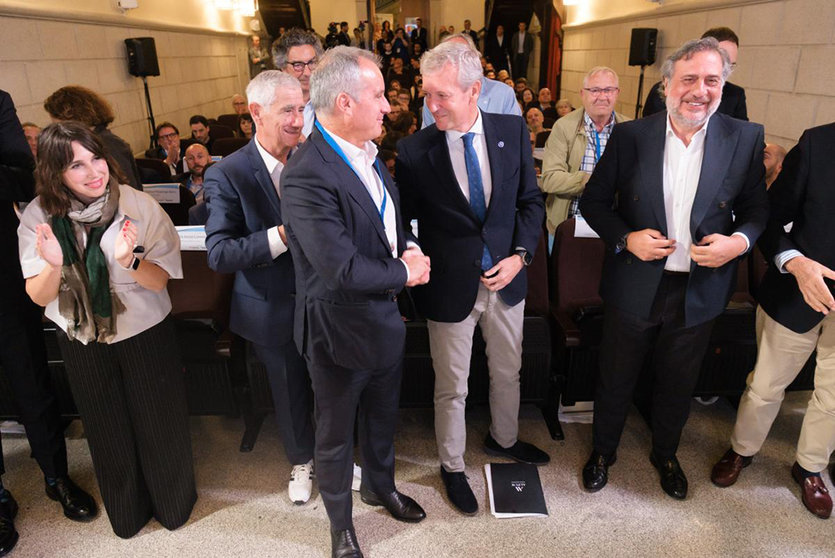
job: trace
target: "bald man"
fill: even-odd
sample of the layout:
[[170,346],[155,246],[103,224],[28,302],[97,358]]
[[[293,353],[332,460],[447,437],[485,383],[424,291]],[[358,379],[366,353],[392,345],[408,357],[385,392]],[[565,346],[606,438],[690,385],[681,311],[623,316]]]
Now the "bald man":
[[193,194],[197,203],[203,202],[203,178],[205,170],[211,162],[211,158],[208,149],[202,143],[194,143],[187,148],[184,159],[189,170],[177,176],[176,180],[184,185]]
[[778,144],[769,143],[764,147],[763,159],[766,172],[765,176],[766,188],[770,188],[773,183],[777,178],[782,169],[783,161],[787,153],[786,149]]

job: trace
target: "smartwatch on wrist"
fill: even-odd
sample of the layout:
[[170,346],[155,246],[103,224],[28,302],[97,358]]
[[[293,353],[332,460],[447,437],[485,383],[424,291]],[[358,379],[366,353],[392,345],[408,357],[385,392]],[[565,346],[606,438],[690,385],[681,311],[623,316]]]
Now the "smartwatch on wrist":
[[532,257],[526,250],[522,249],[515,250],[515,254],[520,256],[523,262],[524,266],[529,266],[532,262]]

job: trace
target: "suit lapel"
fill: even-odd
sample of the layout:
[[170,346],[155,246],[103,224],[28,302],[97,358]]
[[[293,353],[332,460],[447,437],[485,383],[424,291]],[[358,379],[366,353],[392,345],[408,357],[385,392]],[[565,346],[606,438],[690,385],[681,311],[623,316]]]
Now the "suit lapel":
[[664,198],[663,175],[666,122],[666,111],[660,116],[651,121],[645,142],[638,142],[639,160],[642,180],[641,182],[646,189],[645,195],[650,199],[652,208],[663,234],[668,236]]
[[[385,246],[389,248],[389,242],[386,235],[379,211],[363,183],[354,171],[327,143],[318,129],[314,128],[310,138],[316,145],[326,162],[337,167],[337,172],[340,176],[340,182],[349,196],[358,204],[371,222]],[[387,191],[391,193],[391,189],[387,187]]]
[[256,139],[253,137],[249,144],[247,144],[247,154],[255,177],[259,185],[263,190],[275,212],[280,216],[280,202],[274,185],[271,177],[261,156],[255,143]]
[[709,123],[705,139],[704,152],[699,181],[691,212],[690,221],[691,234],[704,218],[726,175],[735,151],[734,147],[737,141],[737,134],[728,129],[725,122],[719,114],[715,114]]

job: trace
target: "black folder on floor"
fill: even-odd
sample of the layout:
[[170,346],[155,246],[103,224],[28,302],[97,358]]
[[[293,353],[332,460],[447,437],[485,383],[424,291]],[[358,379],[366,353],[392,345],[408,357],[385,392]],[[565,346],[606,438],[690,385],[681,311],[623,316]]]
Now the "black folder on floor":
[[519,463],[487,463],[485,467],[490,501],[491,513],[498,518],[538,516],[547,516],[548,514],[537,466]]

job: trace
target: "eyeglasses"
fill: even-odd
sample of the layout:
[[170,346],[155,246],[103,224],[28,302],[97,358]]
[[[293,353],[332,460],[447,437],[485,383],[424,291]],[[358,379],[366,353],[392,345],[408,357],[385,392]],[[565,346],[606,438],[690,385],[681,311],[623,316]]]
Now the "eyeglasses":
[[180,135],[179,134],[175,132],[174,132],[158,136],[158,139],[163,139],[168,140],[176,138]]
[[619,88],[615,87],[599,88],[595,87],[593,88],[583,88],[583,90],[589,93],[594,97],[598,97],[602,95],[609,96],[613,95],[619,92]]
[[295,72],[300,73],[304,71],[305,67],[309,68],[311,72],[317,67],[318,61],[316,58],[314,58],[306,62],[296,61],[298,62],[287,62],[287,65],[291,66]]

